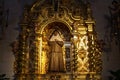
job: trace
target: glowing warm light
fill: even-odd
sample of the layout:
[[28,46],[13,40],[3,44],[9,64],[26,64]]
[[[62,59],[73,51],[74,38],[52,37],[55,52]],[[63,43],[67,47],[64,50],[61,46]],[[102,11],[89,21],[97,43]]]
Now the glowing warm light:
[[73,38],[74,38],[75,40],[79,38],[75,35]]
[[88,45],[88,38],[85,34],[84,36],[79,36],[77,43],[78,55],[77,54],[79,65],[80,65],[82,66],[77,69],[80,71],[89,71],[88,66],[88,56],[87,58],[88,54],[88,50],[87,52],[88,47],[87,43]]
[[87,36],[82,36],[84,37],[80,37],[78,41],[77,46],[78,50],[82,49],[83,48],[85,50],[89,49],[88,48],[88,44],[87,46],[88,40]]

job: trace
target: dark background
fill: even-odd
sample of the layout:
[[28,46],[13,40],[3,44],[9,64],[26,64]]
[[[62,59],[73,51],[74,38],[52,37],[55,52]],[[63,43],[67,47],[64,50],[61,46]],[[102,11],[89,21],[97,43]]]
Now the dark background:
[[[19,27],[18,25],[20,18],[22,15],[23,9],[25,4],[30,4],[34,2],[36,0],[4,0],[5,4],[5,9],[9,9],[9,15],[8,26],[5,31],[5,35],[4,33],[3,38],[4,39],[0,40],[0,74],[4,74],[3,73],[7,74],[8,77],[12,79],[13,77],[13,70],[14,56],[11,50],[10,43],[11,43],[15,40],[16,40],[17,37],[19,32],[15,29]],[[108,6],[110,6],[112,1],[113,0],[91,0],[91,3],[93,12],[93,16],[96,22],[96,28],[95,26],[98,35],[98,39],[104,39],[104,35],[107,33],[105,31],[109,28],[105,27],[108,25],[108,21],[106,20],[104,16],[107,15],[109,16]],[[110,43],[112,44],[112,46],[109,50],[108,52],[104,52],[102,53],[103,67],[103,80],[107,80],[107,76],[109,76],[110,75],[108,71],[111,70],[115,70],[120,69],[120,55],[118,47],[116,46],[114,41]]]

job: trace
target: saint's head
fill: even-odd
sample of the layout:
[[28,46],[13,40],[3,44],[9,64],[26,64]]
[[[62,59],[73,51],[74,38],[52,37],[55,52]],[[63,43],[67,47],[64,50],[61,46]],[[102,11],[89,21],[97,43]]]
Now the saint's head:
[[61,36],[60,31],[59,33],[56,29],[52,34],[50,38],[50,41],[57,41],[55,40],[59,41],[63,41],[63,40]]
[[53,35],[54,33],[54,36],[56,36],[60,33],[58,31],[54,31]]

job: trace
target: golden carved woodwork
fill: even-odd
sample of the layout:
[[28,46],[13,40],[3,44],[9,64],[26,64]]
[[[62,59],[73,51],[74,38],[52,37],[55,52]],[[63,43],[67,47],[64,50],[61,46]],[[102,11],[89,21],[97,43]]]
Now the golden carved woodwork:
[[[50,3],[46,1],[44,5],[42,6],[41,7],[42,1],[38,1],[31,6],[33,7],[25,8],[24,10],[23,19],[22,19],[20,24],[21,26],[21,30],[18,41],[19,44],[17,46],[13,46],[14,52],[13,50],[13,52],[15,56],[14,70],[15,74],[15,79],[20,80],[24,80],[22,79],[29,80],[38,80],[49,79],[51,80],[52,78],[55,79],[57,78],[61,80],[71,80],[75,79],[77,80],[81,79],[86,80],[86,76],[92,79],[99,80],[101,79],[102,62],[101,59],[101,49],[97,41],[98,41],[96,35],[97,35],[94,28],[95,28],[95,22],[92,18],[92,16],[91,9],[89,4],[83,4],[86,6],[81,6],[80,8],[76,7],[67,7],[71,5],[66,5],[69,3],[64,4],[60,6],[59,7],[58,12],[54,11],[54,7],[51,5],[47,3]],[[52,74],[49,74],[48,68],[50,63],[49,62],[49,56],[48,52],[50,51],[50,47],[48,45],[48,41],[50,37],[55,30],[59,31],[61,36],[64,41],[64,45],[63,50],[64,48],[64,55],[65,67],[66,72],[64,73],[59,73],[49,72]],[[80,11],[86,9],[86,14],[85,11],[82,12]],[[74,1],[70,3],[72,5]],[[79,13],[81,14],[79,16],[78,12]],[[83,15],[84,12],[86,15]],[[19,52],[15,52],[17,50]]]

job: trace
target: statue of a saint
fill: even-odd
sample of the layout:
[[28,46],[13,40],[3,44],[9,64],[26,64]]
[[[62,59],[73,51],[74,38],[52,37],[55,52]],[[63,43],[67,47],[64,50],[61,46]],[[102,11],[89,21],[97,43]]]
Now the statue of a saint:
[[50,47],[50,51],[49,56],[50,54],[49,59],[49,72],[64,72],[65,70],[64,62],[63,55],[63,48],[62,48],[64,44],[62,38],[61,39],[60,35],[58,31],[54,31],[54,32],[48,43],[49,47]]

